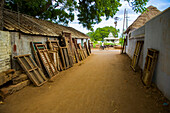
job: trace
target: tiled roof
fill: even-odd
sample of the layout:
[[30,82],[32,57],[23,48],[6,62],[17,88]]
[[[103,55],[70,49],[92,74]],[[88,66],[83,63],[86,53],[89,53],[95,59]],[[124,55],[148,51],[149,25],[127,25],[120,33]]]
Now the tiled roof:
[[67,32],[72,34],[70,35],[74,38],[91,38],[89,37],[83,33],[73,28],[64,26],[62,25],[57,24],[47,21],[39,19],[23,14],[13,11],[6,9],[5,8],[3,12],[3,16],[4,28],[8,29],[6,30],[15,31],[19,31],[28,34],[36,35],[51,36],[58,36],[62,34],[62,32]]

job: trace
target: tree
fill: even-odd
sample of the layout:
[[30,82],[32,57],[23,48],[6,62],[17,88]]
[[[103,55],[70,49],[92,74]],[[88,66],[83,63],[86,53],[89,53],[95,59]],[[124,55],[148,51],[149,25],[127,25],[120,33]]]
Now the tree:
[[93,35],[94,35],[94,32],[87,32],[89,33],[85,34],[89,36],[91,41],[95,41],[95,39]]
[[[73,21],[76,13],[75,12],[76,10],[79,23],[80,24],[81,24],[85,27],[91,30],[93,30],[92,28],[94,24],[97,24],[101,22],[102,21],[101,17],[106,17],[106,20],[113,17],[116,13],[121,5],[120,0],[72,0],[5,0],[5,8],[11,9],[15,11],[19,11],[22,13],[26,14],[42,19],[51,21],[55,23],[59,23],[68,24],[69,21]],[[144,7],[148,1],[149,0],[126,0],[135,12],[143,12],[145,9],[145,7]]]
[[90,32],[86,34],[90,37],[91,37],[91,40],[94,41],[102,41],[106,36],[107,38],[110,32],[112,33],[114,37],[118,37],[118,32],[120,31],[111,26],[107,26],[102,28],[98,28],[94,31],[96,32]]

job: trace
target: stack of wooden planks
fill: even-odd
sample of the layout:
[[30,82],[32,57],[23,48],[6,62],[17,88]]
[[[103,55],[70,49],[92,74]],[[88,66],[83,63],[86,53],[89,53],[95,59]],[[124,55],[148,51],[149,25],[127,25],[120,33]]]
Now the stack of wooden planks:
[[72,34],[63,32],[63,34],[56,39],[50,40],[48,37],[46,44],[42,42],[36,41],[38,42],[30,42],[30,47],[32,51],[32,54],[28,53],[28,54],[14,56],[14,58],[19,64],[22,69],[18,71],[13,70],[15,69],[11,69],[6,72],[0,73],[0,87],[1,85],[0,92],[0,104],[2,104],[4,100],[4,97],[17,91],[20,90],[31,83],[33,83],[35,87],[36,86],[41,86],[47,82],[47,81],[52,79],[57,76],[60,72],[70,68],[74,66],[74,64],[81,62],[83,60],[88,57],[91,53],[91,49],[89,43],[84,42],[84,43],[83,47],[80,43],[78,45],[77,40],[77,39],[71,37],[71,35]]
[[44,44],[41,42],[30,42],[32,52],[32,56],[30,54],[26,55],[23,55],[15,56],[18,62],[26,73],[29,79],[33,82],[35,86],[40,86],[45,83],[48,79],[48,78],[51,79],[57,75],[60,72],[69,68],[73,67],[74,65],[75,64],[80,62],[89,56],[90,56],[91,52],[91,47],[90,49],[86,42],[84,42],[84,46],[81,46],[83,45],[77,43],[77,39],[72,39],[71,34],[72,33],[69,33],[63,32],[61,36],[60,36],[56,39],[50,40],[48,37],[46,44]]

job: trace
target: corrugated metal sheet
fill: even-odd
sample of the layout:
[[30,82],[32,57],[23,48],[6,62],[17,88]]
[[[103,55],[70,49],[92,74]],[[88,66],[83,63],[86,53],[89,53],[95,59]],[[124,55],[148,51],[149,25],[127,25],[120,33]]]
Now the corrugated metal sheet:
[[74,38],[91,38],[89,37],[83,33],[73,28],[60,25],[47,21],[39,19],[23,14],[6,9],[4,9],[3,18],[4,23],[4,27],[8,30],[13,31],[19,31],[28,34],[36,35],[51,36],[58,36],[62,34],[62,31],[66,32],[71,33],[73,39]]

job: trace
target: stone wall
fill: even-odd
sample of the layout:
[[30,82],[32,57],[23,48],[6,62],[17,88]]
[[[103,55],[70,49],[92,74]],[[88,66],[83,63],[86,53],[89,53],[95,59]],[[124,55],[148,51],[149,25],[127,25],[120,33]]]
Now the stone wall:
[[11,68],[10,58],[11,54],[11,44],[10,33],[5,31],[0,31],[0,72],[5,71],[6,71]]

